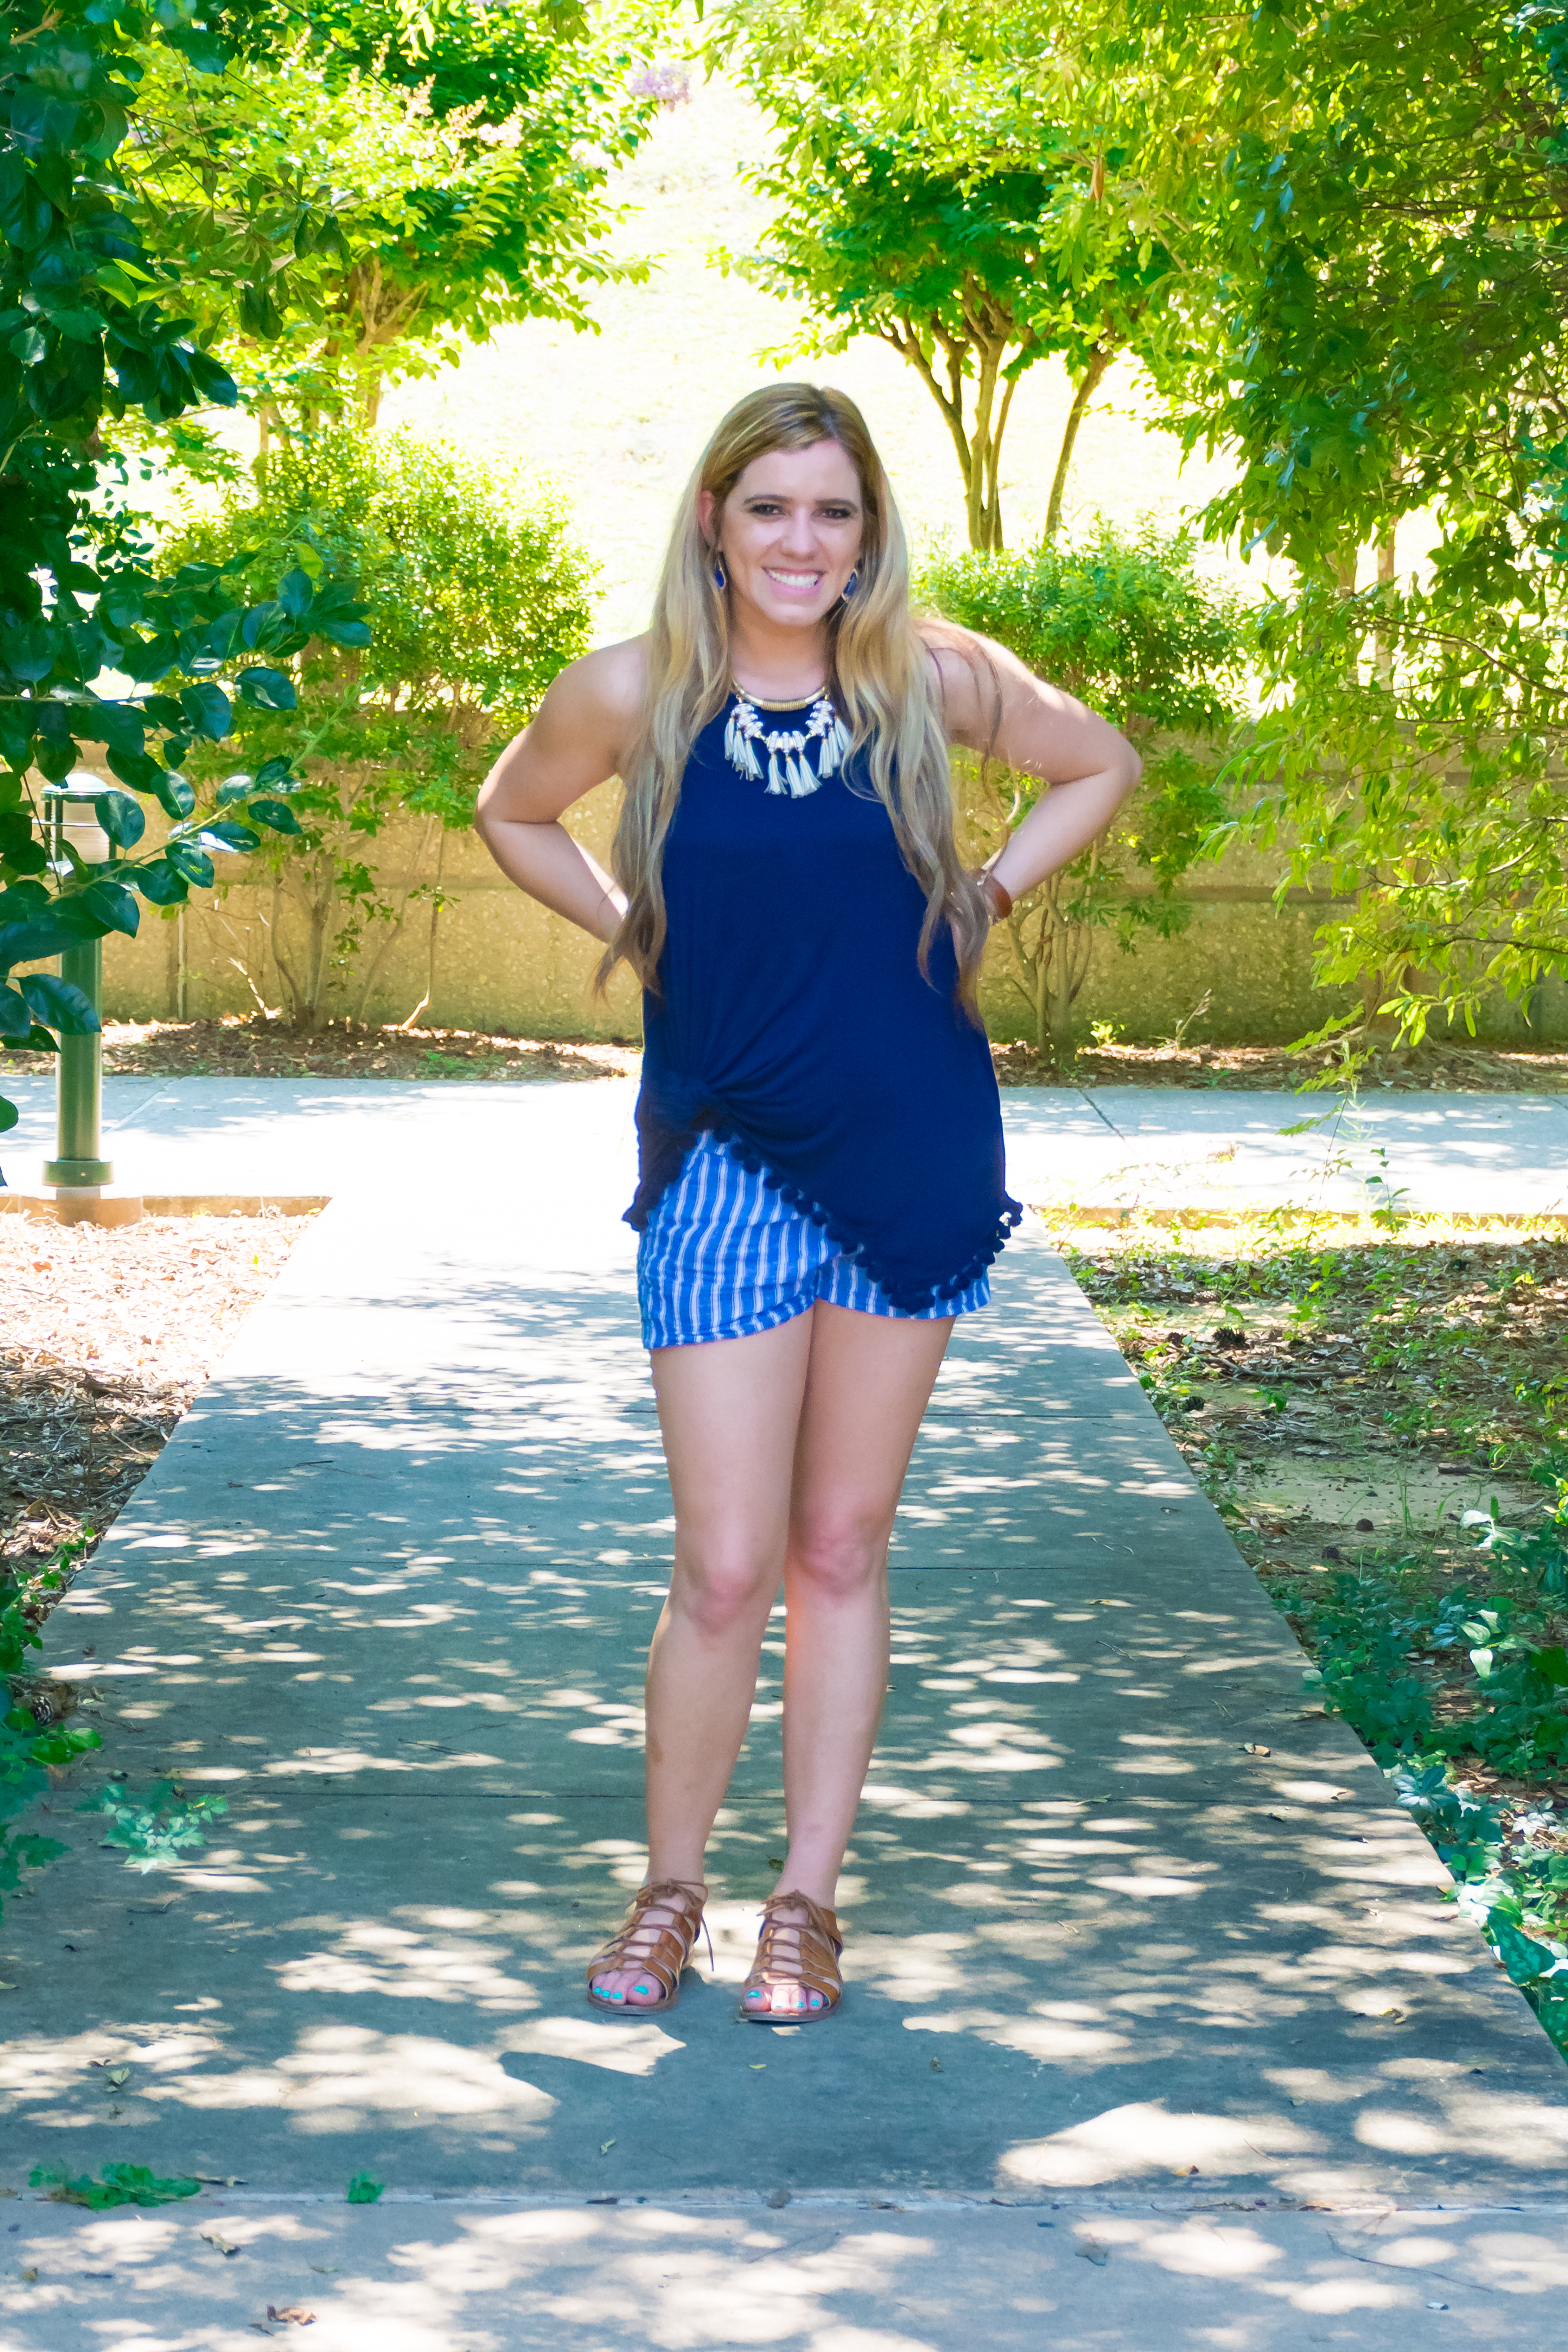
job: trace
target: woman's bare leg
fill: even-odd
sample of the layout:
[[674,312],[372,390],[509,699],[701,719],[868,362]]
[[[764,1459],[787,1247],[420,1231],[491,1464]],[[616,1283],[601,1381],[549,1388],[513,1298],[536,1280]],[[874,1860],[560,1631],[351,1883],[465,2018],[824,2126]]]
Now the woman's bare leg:
[[[820,1302],[813,1310],[811,1350],[796,1447],[785,1583],[787,1617],[783,1765],[789,1847],[779,1885],[831,1908],[876,1736],[888,1675],[887,1549],[910,1454],[951,1331],[951,1318],[920,1321],[874,1317]],[[777,1984],[747,1998],[768,2015],[798,2012],[811,1998],[800,1987]]]
[[[812,1346],[812,1317],[809,1313],[763,1334],[653,1352],[653,1371],[676,1518],[675,1559],[671,1589],[653,1640],[646,1681],[646,1772],[650,1880],[702,1883],[706,1846],[745,1736],[755,1689],[761,1642],[784,1570],[796,1442]],[[658,1983],[632,1968],[595,1978],[596,1990],[633,2008],[658,2001]]]

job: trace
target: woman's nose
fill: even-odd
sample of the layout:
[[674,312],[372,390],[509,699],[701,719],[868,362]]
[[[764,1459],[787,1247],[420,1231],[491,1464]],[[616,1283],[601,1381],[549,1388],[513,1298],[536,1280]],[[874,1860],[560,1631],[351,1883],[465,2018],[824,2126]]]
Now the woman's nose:
[[814,552],[816,545],[815,517],[810,507],[801,507],[789,510],[783,542],[783,551],[803,555]]

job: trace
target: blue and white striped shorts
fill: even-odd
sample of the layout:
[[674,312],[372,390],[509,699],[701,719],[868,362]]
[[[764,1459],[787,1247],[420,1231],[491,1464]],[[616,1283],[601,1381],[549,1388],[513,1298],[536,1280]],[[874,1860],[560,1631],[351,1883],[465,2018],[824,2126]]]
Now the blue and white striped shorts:
[[641,1236],[638,1253],[638,1290],[644,1346],[653,1349],[749,1336],[796,1318],[821,1300],[860,1312],[905,1319],[937,1319],[971,1311],[989,1304],[989,1278],[985,1273],[955,1297],[913,1311],[895,1308],[877,1284],[821,1228],[768,1186],[761,1173],[746,1171],[711,1133],[703,1133],[690,1151],[680,1177],[659,1199]]

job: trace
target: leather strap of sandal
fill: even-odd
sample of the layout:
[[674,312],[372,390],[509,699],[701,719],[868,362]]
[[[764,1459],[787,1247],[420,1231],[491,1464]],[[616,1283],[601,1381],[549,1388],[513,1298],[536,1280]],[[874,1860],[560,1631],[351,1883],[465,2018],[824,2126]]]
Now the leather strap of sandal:
[[[843,1988],[837,1962],[844,1946],[835,1914],[799,1893],[778,1892],[765,1902],[756,1961],[742,1990],[742,2005],[750,1992],[777,1984],[799,1985],[821,1996],[817,2010],[775,2011],[766,2003],[747,2012],[758,2016],[781,2015],[795,2019],[825,2015],[840,2003]],[[803,1915],[790,1919],[777,1916],[784,1910]]]
[[[627,2005],[650,2011],[672,2000],[700,1932],[706,1932],[703,1916],[706,1889],[682,1882],[667,1881],[645,1884],[633,1897],[624,1925],[588,1965],[586,1975],[591,1992],[595,1979],[621,1968],[646,1971],[661,1987],[659,2002]],[[646,1914],[654,1907],[675,1912],[677,1920],[667,1923],[648,1923]]]

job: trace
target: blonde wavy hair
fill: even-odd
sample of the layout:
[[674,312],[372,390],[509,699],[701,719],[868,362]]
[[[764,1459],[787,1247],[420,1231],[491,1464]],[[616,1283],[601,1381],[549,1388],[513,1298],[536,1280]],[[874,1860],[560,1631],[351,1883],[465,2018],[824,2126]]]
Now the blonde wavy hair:
[[653,991],[667,928],[661,861],[693,744],[701,730],[723,708],[731,689],[728,590],[716,584],[714,547],[698,520],[701,493],[713,494],[716,520],[746,468],[764,455],[833,440],[847,452],[860,478],[864,520],[857,593],[829,614],[829,685],[856,750],[870,747],[864,769],[889,814],[904,861],[926,895],[917,953],[923,974],[940,923],[951,921],[958,957],[960,998],[974,1013],[976,979],[988,926],[984,902],[958,859],[949,754],[936,667],[911,614],[906,540],[883,465],[859,408],[839,391],[788,382],[747,394],[721,420],[683,495],[655,597],[643,711],[623,772],[624,797],[612,853],[612,866],[630,904],[599,971],[601,987],[622,960]]

